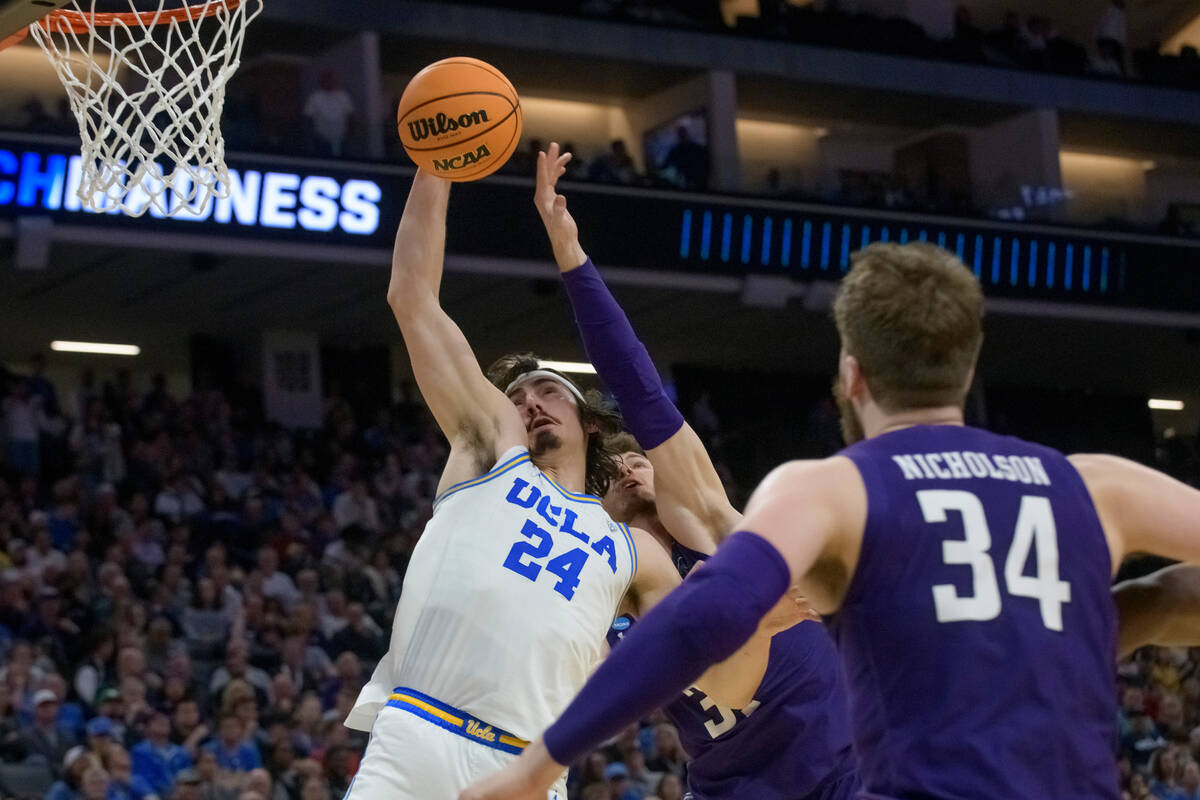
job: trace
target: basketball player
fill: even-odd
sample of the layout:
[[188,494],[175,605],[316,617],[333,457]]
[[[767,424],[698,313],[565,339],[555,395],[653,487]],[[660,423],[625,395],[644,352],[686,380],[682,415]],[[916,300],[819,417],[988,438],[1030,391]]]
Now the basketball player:
[[505,770],[460,795],[465,800],[530,798],[587,747],[676,695],[713,659],[725,657],[754,631],[759,616],[794,582],[819,612],[830,615],[850,689],[853,722],[866,798],[1115,800],[1118,795],[1114,750],[1116,621],[1109,583],[1125,555],[1139,550],[1185,561],[1200,561],[1200,491],[1127,460],[1101,455],[1064,456],[1048,448],[963,425],[962,406],[981,344],[982,292],[972,273],[948,252],[925,244],[875,244],[856,254],[833,307],[842,344],[836,390],[849,447],[830,459],[792,462],[774,470],[755,491],[741,526],[708,563],[638,624],[541,740]]
[[[609,442],[622,452],[623,472],[605,494],[605,507],[614,519],[650,532],[683,575],[714,552],[717,545],[740,520],[701,441],[668,398],[647,352],[579,243],[577,227],[555,185],[570,158],[552,142],[548,153],[539,153],[535,202],[546,229],[589,357],[603,382],[611,389],[634,436],[622,435]],[[677,728],[689,755],[688,784],[694,800],[851,797],[857,790],[856,759],[853,753],[845,689],[833,644],[823,626],[816,622],[797,626],[765,642],[770,651],[753,664],[748,662],[735,697],[710,697],[692,687],[663,708]],[[627,627],[630,620],[620,617],[617,628]]]
[[[435,800],[452,798],[475,778],[503,766],[564,708],[604,654],[606,632],[619,608],[641,615],[681,581],[670,561],[648,534],[611,521],[599,500],[618,466],[602,445],[603,434],[616,430],[618,417],[557,372],[540,368],[536,359],[523,354],[499,360],[485,379],[464,336],[439,304],[449,182],[418,171],[397,232],[388,300],[403,334],[418,386],[451,447],[430,520],[413,553],[394,622],[390,647],[346,720],[347,727],[371,732],[372,738],[347,796],[353,800]],[[802,619],[802,608],[786,597],[760,630],[765,637]],[[552,777],[540,797],[566,800],[561,776]],[[719,682],[731,671],[718,665],[700,680]]]

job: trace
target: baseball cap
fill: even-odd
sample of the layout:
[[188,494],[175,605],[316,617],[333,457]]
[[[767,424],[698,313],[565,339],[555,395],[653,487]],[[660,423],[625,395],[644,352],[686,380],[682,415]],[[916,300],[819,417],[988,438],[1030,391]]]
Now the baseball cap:
[[35,707],[47,702],[58,702],[58,698],[54,691],[47,689],[43,689],[36,692],[33,699]]
[[177,773],[175,781],[176,784],[197,784],[201,782],[201,778],[196,770],[191,768],[185,768]]
[[120,700],[121,696],[118,689],[111,687],[107,687],[100,690],[96,696],[94,705],[99,705],[114,700]]
[[86,732],[89,737],[94,736],[113,736],[113,721],[105,717],[96,717],[88,722],[86,726]]
[[608,765],[605,769],[605,779],[610,780],[617,778],[628,778],[628,770],[625,764],[620,762],[616,762]]
[[86,754],[87,750],[83,745],[78,745],[68,750],[63,759],[63,769],[69,769],[74,762],[80,757]]

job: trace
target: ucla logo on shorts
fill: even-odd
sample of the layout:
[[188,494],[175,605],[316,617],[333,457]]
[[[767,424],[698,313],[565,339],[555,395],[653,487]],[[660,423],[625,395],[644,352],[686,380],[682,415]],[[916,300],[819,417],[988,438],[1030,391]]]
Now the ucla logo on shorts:
[[631,621],[628,617],[620,616],[615,619],[612,625],[612,630],[619,632],[623,632],[629,629],[631,625]]

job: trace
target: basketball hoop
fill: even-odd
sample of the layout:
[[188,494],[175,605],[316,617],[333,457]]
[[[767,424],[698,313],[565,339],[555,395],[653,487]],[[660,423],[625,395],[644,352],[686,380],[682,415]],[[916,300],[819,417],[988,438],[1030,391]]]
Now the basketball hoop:
[[246,25],[262,11],[262,0],[119,0],[130,10],[110,13],[96,10],[97,0],[71,0],[67,7],[53,11],[29,26],[29,34],[48,56],[66,90],[69,104],[78,122],[82,144],[78,196],[84,209],[96,212],[119,212],[136,217],[149,211],[156,216],[200,214],[215,197],[228,197],[229,179],[220,124],[227,82],[239,66]]

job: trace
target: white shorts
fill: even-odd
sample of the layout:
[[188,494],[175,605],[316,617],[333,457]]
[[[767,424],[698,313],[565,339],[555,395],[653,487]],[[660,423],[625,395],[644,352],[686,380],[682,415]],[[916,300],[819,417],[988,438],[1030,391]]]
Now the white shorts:
[[[400,708],[383,706],[372,728],[370,741],[344,800],[456,800],[460,792],[476,781],[504,767],[517,757],[463,737]],[[565,775],[547,795],[548,800],[566,800]]]

